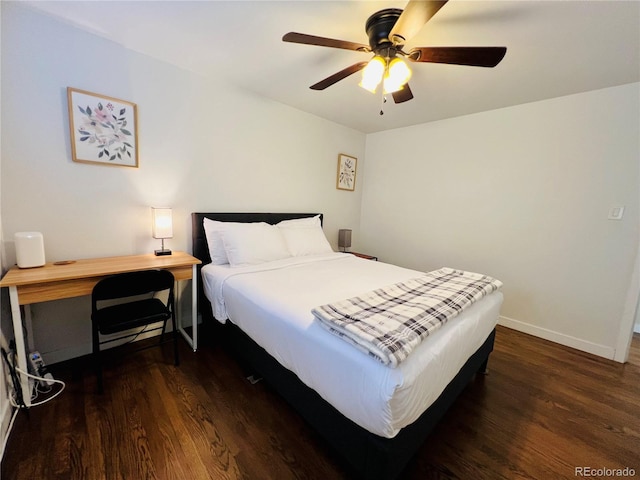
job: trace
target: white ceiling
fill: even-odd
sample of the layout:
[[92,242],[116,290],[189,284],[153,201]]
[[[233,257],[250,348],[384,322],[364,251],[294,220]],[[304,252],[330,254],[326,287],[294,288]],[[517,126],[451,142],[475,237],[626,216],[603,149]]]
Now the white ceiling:
[[360,74],[355,74],[323,91],[310,91],[309,86],[352,64],[370,58],[370,54],[330,48],[281,42],[282,34],[292,31],[368,44],[364,26],[369,15],[383,8],[404,8],[406,1],[263,1],[66,1],[22,2],[131,49],[203,75],[220,77],[258,94],[366,133],[396,128],[529,102],[640,81],[640,1],[601,1],[451,0],[406,44],[409,49],[414,46],[506,46],[508,50],[503,61],[496,68],[488,68],[435,64],[411,64],[413,75],[410,84],[415,99],[396,106],[390,97],[380,117],[381,98],[358,87]]

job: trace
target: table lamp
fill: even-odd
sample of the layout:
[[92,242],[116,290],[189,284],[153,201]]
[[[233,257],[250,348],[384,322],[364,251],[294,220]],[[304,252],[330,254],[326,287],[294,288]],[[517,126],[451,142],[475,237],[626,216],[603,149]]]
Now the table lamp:
[[345,252],[347,248],[351,247],[351,238],[352,230],[350,229],[340,229],[339,232],[338,244],[339,248],[342,248],[342,251]]
[[164,244],[164,239],[173,237],[172,226],[172,212],[171,208],[158,208],[152,207],[152,224],[153,238],[161,239],[161,250],[155,250],[154,252],[156,256],[171,255],[172,253],[170,249],[165,249]]

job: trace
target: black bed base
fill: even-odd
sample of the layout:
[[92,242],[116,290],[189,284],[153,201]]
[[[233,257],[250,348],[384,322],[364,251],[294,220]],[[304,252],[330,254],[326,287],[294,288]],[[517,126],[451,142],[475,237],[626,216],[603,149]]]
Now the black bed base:
[[395,438],[390,439],[377,436],[360,427],[340,413],[314,391],[301,382],[295,374],[283,367],[261,347],[228,320],[225,325],[226,337],[236,354],[270,384],[347,462],[357,477],[370,480],[389,480],[397,478],[438,422],[477,372],[485,372],[489,355],[493,349],[495,329],[487,338],[483,344],[467,361],[463,367],[438,398],[414,423],[402,429]]

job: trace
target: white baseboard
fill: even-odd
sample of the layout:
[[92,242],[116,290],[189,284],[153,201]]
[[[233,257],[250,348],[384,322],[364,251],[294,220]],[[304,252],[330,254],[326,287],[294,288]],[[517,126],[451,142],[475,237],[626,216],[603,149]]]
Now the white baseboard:
[[[77,345],[49,352],[40,352],[45,363],[45,364],[50,365],[57,363],[91,354],[92,352],[92,343],[85,343],[83,344]],[[134,341],[139,341],[160,335],[160,332],[156,331],[141,333]],[[100,350],[104,350],[115,347],[127,342],[127,340],[120,342],[115,342],[106,346],[102,346]],[[172,330],[168,328],[166,333],[171,334]],[[161,326],[161,324],[152,324],[151,327],[157,326]],[[118,336],[116,334],[112,336]]]
[[[9,401],[9,386],[11,382],[10,378],[7,378],[8,374],[8,370],[5,365],[4,360],[0,357],[0,382],[4,383],[0,387],[0,462],[4,454],[4,448],[10,434],[10,424],[12,416],[14,410]],[[8,350],[8,345],[6,339],[0,330],[0,345],[4,349]]]
[[92,346],[91,343],[86,343],[81,345],[69,347],[49,352],[40,352],[46,365],[50,365],[58,363],[91,354],[92,350]]
[[640,333],[640,324],[635,324],[634,326],[634,330],[632,330],[636,333]]
[[615,350],[613,347],[594,343],[568,335],[519,321],[508,317],[500,316],[497,324],[538,337],[566,346],[602,357],[607,359],[614,360]]
[[4,454],[4,450],[3,446],[6,446],[6,443],[10,434],[9,427],[11,419],[13,412],[13,408],[7,398],[0,402],[0,450],[0,459],[1,461]]
[[[45,352],[40,351],[45,364],[49,365],[92,354],[92,342],[86,342],[81,344],[71,346],[57,350]],[[141,333],[134,341],[138,341],[161,335],[157,329],[152,331]],[[128,342],[124,340],[121,342],[115,342],[106,346],[101,347],[101,349],[107,349],[115,347]],[[159,321],[158,323],[149,325],[150,328],[162,327]],[[169,324],[167,327],[166,334],[171,334],[173,330]],[[198,325],[202,322],[201,316],[198,314]],[[115,334],[111,337],[117,337],[121,334]],[[105,336],[100,338],[103,340],[109,338]],[[191,327],[191,321],[190,323],[184,327]],[[182,336],[181,332],[179,332],[180,341]],[[188,317],[190,320],[191,316],[189,313]],[[135,329],[130,332],[134,333]]]

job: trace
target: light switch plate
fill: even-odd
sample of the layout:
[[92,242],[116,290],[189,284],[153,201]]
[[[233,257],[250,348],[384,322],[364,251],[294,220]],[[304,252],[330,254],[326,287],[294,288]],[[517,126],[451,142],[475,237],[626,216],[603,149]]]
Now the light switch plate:
[[623,206],[615,206],[611,208],[609,212],[608,219],[613,220],[621,220],[623,217],[625,207]]

